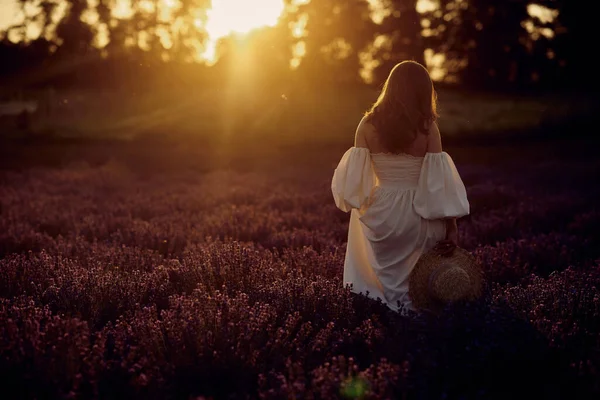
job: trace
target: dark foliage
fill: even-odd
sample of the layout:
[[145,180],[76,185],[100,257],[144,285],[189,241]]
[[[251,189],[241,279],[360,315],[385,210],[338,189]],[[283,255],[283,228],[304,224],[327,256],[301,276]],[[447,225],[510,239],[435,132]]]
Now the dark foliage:
[[[379,9],[383,12],[373,14],[368,0],[323,0],[297,3],[292,0],[285,0],[287,7],[276,27],[256,31],[240,45],[238,39],[222,38],[219,49],[225,60],[210,68],[199,64],[189,79],[200,74],[205,85],[216,77],[228,73],[231,63],[252,64],[257,57],[267,69],[258,69],[252,79],[273,75],[273,79],[294,80],[317,85],[332,81],[354,83],[360,80],[361,59],[366,54],[372,61],[374,84],[380,84],[397,62],[410,59],[425,63],[426,48],[445,57],[444,67],[449,73],[449,80],[475,88],[508,89],[557,88],[568,89],[575,85],[580,89],[596,86],[599,79],[585,72],[590,70],[590,53],[585,44],[595,35],[594,14],[583,0],[542,0],[534,3],[547,7],[553,18],[530,15],[528,8],[532,2],[521,0],[440,0],[433,9],[421,10],[417,0],[381,0]],[[3,86],[12,88],[45,85],[78,87],[87,86],[121,86],[135,81],[142,85],[150,81],[161,81],[175,69],[179,75],[186,76],[188,62],[198,57],[198,49],[205,45],[209,35],[195,19],[204,19],[210,0],[180,0],[170,22],[161,20],[161,1],[132,1],[132,15],[128,18],[115,18],[110,14],[115,1],[103,0],[91,3],[81,0],[65,0],[67,12],[54,27],[52,19],[56,17],[56,1],[19,0],[21,6],[31,8],[39,3],[38,13],[30,15],[20,24],[0,33],[0,75]],[[41,27],[40,36],[15,45],[7,38],[25,34],[32,26]],[[292,46],[302,49],[303,56],[295,71],[291,71]],[[83,17],[87,11],[94,11],[98,21],[90,26]],[[96,44],[100,37],[107,44],[100,49]],[[164,31],[170,32],[167,46],[163,39]]]

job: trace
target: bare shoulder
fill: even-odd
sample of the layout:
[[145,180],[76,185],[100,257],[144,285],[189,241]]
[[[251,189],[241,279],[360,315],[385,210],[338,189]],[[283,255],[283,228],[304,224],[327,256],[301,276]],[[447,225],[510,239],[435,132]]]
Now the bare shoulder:
[[373,125],[368,121],[368,116],[363,116],[356,130],[355,137],[355,144],[354,142],[355,147],[361,147],[368,148],[367,142],[368,143],[370,142],[375,133],[375,129]]
[[427,152],[432,153],[438,153],[442,152],[441,134],[438,126],[436,122],[433,122],[430,127],[428,137]]

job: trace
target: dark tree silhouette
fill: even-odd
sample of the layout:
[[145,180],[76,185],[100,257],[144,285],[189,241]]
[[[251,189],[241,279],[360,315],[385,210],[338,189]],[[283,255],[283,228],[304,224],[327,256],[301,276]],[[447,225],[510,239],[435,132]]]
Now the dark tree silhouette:
[[595,47],[594,39],[598,37],[597,28],[598,19],[597,9],[590,2],[583,0],[556,0],[542,3],[558,9],[559,13],[555,27],[557,34],[554,43],[557,56],[561,65],[563,82],[570,85],[584,88],[591,86],[598,87],[599,80],[595,75],[596,68],[593,48]]
[[436,52],[445,54],[451,72],[456,73],[463,84],[475,87],[497,87],[508,82],[524,84],[531,80],[530,57],[527,50],[526,43],[529,34],[521,23],[528,17],[526,0],[465,0],[461,1],[451,0],[441,0],[439,9],[429,13],[426,17],[430,23],[430,28],[433,34],[427,38],[427,45]]
[[[0,41],[0,68],[0,77],[7,77],[21,71],[32,69],[39,69],[43,64],[51,55],[51,48],[53,43],[45,39],[41,38],[33,41],[27,44],[23,43],[13,43],[6,39]],[[3,85],[10,84],[9,80],[3,80]]]
[[[2,66],[0,70],[5,77],[19,74],[19,80],[12,83],[23,85],[50,83],[61,85],[90,85],[129,82],[133,79],[146,80],[159,74],[165,59],[178,63],[189,62],[196,56],[206,39],[206,34],[197,23],[197,19],[204,17],[210,0],[180,0],[172,11],[172,19],[167,21],[159,19],[161,0],[152,0],[153,7],[148,7],[148,2],[132,0],[133,15],[128,18],[116,18],[110,13],[116,4],[115,0],[99,0],[95,5],[99,21],[92,26],[85,21],[84,14],[92,7],[87,0],[64,0],[67,4],[65,15],[54,25],[51,18],[57,3],[45,0],[40,3],[38,15],[28,15],[21,24],[11,27],[23,37],[30,25],[43,26],[39,39],[28,38],[15,46],[5,38],[0,50],[0,55],[5,55],[11,62]],[[108,43],[103,49],[97,48],[96,41],[100,32]],[[22,7],[28,7],[37,4],[36,0],[19,0]],[[165,46],[162,40],[165,34],[173,44]],[[26,77],[22,76],[25,70],[32,72]]]
[[380,25],[376,29],[376,34],[381,35],[385,35],[388,39],[388,45],[378,49],[374,55],[380,62],[373,72],[375,83],[381,83],[387,76],[392,67],[397,63],[406,60],[414,60],[425,65],[424,54],[424,47],[421,34],[421,15],[416,11],[417,0],[388,0],[389,12]]
[[[528,0],[439,0],[439,8],[421,15],[416,11],[417,0],[381,0],[388,12],[379,24],[373,23],[368,0],[319,0],[297,5],[293,0],[286,0],[287,10],[276,27],[264,29],[245,38],[243,48],[231,43],[222,45],[223,58],[210,72],[198,66],[197,70],[208,76],[222,76],[232,64],[245,58],[259,60],[262,66],[256,69],[256,79],[267,77],[283,82],[293,77],[302,83],[355,82],[360,81],[361,52],[372,49],[377,65],[373,73],[375,84],[381,83],[396,62],[411,59],[424,63],[424,50],[429,48],[446,56],[446,66],[457,82],[473,87],[503,88],[507,87],[522,88],[531,85],[551,87],[597,85],[598,79],[590,78],[594,67],[585,43],[595,37],[594,14],[585,0],[540,0],[535,3],[559,10],[558,18],[550,22],[527,15]],[[4,86],[63,82],[81,85],[145,81],[165,75],[167,68],[172,74],[178,64],[184,70],[206,43],[207,35],[197,22],[205,17],[211,0],[179,0],[170,21],[160,20],[162,0],[131,0],[133,15],[128,18],[115,18],[111,12],[117,0],[99,0],[92,5],[86,0],[64,0],[68,5],[65,15],[56,25],[53,21],[57,2],[50,0],[18,0],[22,7],[39,4],[38,14],[26,16],[23,22],[10,28],[11,33],[24,37],[30,26],[42,27],[40,36],[15,44],[8,40],[8,32],[0,32],[0,71]],[[92,27],[81,18],[89,7],[95,7],[99,21]],[[292,74],[289,70],[292,47],[302,52],[301,62]],[[108,44],[100,50],[95,44],[100,32]],[[300,36],[292,27],[303,21],[305,29]],[[386,38],[383,46],[373,46],[375,38]],[[35,79],[22,78],[28,71],[36,74]]]
[[305,17],[304,36],[295,39],[295,43],[302,43],[305,49],[305,53],[298,68],[298,74],[308,81],[333,81],[356,82],[360,80],[359,72],[360,68],[360,54],[373,39],[374,31],[368,2],[364,0],[319,0],[300,5],[291,9],[285,19],[287,23],[299,23]]
[[69,0],[69,6],[65,16],[60,21],[56,29],[57,42],[60,43],[57,52],[57,56],[67,56],[84,55],[90,52],[93,48],[94,33],[92,27],[82,20],[82,16],[87,7],[87,0]]

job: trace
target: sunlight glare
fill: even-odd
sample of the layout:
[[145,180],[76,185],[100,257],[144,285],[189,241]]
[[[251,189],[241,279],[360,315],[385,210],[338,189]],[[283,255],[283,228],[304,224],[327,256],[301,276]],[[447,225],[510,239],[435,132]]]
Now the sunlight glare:
[[245,34],[257,28],[276,25],[285,7],[284,0],[213,0],[211,9],[207,10],[207,21],[204,27],[209,35],[209,39],[205,50],[202,57],[210,63],[215,62],[216,52],[216,44],[218,40],[231,34]]
[[131,1],[127,0],[117,0],[112,9],[111,15],[115,17],[121,19],[127,19],[132,17],[134,13],[134,10],[132,6]]
[[416,4],[416,8],[417,12],[421,13],[425,13],[434,11],[438,9],[439,7],[439,3],[435,1],[431,0],[418,0]]
[[544,24],[548,23],[552,23],[559,14],[559,10],[549,8],[539,4],[532,3],[527,6],[527,10],[529,15],[536,18],[540,20],[540,22]]

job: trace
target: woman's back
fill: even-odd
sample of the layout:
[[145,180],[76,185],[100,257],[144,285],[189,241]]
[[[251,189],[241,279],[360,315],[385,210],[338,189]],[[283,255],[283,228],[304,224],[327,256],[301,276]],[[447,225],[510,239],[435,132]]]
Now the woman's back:
[[469,206],[464,186],[450,156],[442,151],[440,134],[436,123],[435,96],[431,80],[426,69],[415,62],[402,62],[393,69],[378,100],[362,119],[356,131],[354,146],[346,151],[335,170],[331,188],[337,207],[344,211],[351,211],[346,258],[344,265],[344,284],[352,283],[354,292],[380,298],[391,308],[397,310],[399,303],[410,309],[412,301],[408,295],[408,277],[421,255],[447,235],[445,219],[463,216],[469,214]]
[[[441,141],[436,123],[432,123],[427,134],[421,132],[417,133],[416,137],[408,147],[402,153],[396,153],[388,150],[384,144],[374,125],[369,121],[369,117],[365,115],[360,122],[356,131],[355,140],[355,146],[368,148],[371,154],[405,154],[416,157],[424,157],[427,152],[436,152],[441,151]],[[439,147],[437,142],[440,142]]]
[[418,184],[424,157],[419,157],[408,154],[376,153],[371,155],[371,159],[374,171],[377,178],[376,186],[383,188],[392,188],[398,190],[417,190]]
[[379,297],[391,308],[397,310],[398,302],[408,309],[413,309],[408,293],[408,278],[419,256],[446,237],[446,225],[443,218],[463,216],[469,213],[469,207],[464,186],[450,157],[441,150],[441,142],[437,125],[433,124],[428,134],[419,134],[404,152],[396,153],[390,152],[383,146],[373,125],[363,118],[355,133],[355,145],[345,153],[334,174],[332,182],[332,191],[338,207],[345,211],[352,210],[348,238],[347,253],[344,270],[344,283],[352,283],[355,293],[369,293],[374,297]]

